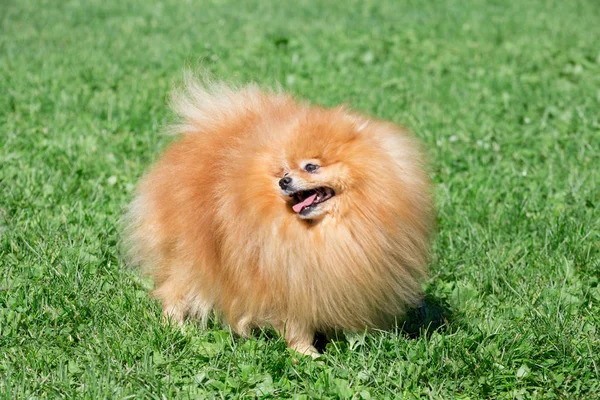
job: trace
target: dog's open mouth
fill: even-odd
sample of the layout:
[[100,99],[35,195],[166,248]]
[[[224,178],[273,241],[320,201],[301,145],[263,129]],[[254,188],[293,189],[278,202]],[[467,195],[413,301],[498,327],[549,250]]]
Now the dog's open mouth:
[[334,190],[328,187],[319,187],[314,189],[303,191],[298,191],[291,195],[294,204],[292,206],[293,211],[299,214],[304,215],[308,214],[313,208],[335,196]]

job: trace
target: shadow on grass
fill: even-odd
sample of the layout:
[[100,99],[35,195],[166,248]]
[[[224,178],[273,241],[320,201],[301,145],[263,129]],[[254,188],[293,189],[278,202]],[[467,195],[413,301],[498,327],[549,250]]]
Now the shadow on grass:
[[453,319],[451,310],[445,302],[430,295],[426,295],[419,305],[413,309],[409,310],[404,321],[400,322],[398,326],[398,331],[414,339],[425,336],[426,337],[430,336],[433,332],[446,330]]
[[[391,329],[391,331],[404,335],[411,339],[417,339],[423,337],[429,337],[432,333],[436,332],[444,331],[450,328],[452,320],[452,312],[447,304],[443,301],[431,295],[426,295],[418,306],[409,310],[403,320],[399,321],[395,328]],[[336,335],[335,338],[328,338],[326,334],[322,333],[317,333],[315,337],[314,345],[319,352],[323,353],[331,339],[345,341],[344,335]]]

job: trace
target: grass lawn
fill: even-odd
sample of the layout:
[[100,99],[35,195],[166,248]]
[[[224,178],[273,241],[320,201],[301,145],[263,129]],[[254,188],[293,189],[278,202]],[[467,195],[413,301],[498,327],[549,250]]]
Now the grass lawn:
[[[0,394],[4,398],[358,398],[490,398],[591,399],[600,397],[600,6],[596,0],[549,1],[453,0],[428,1],[362,0],[275,2],[267,0],[236,1],[2,0],[0,4]],[[161,323],[160,305],[148,296],[148,283],[123,267],[118,250],[118,220],[140,176],[172,138],[159,134],[173,116],[166,105],[170,89],[181,82],[184,67],[208,69],[218,78],[236,82],[256,81],[269,87],[277,84],[309,101],[332,105],[344,102],[355,108],[408,125],[428,145],[440,219],[429,280],[424,287],[431,301],[446,308],[447,329],[414,336],[390,332],[330,342],[321,360],[293,356],[282,341],[267,332],[250,339],[238,339],[216,324],[206,331],[191,323],[181,330]]]

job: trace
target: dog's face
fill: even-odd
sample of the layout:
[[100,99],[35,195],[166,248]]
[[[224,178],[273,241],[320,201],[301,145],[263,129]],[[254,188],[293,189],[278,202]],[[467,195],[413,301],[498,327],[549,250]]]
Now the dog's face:
[[286,199],[289,206],[301,219],[317,219],[335,210],[339,199],[344,195],[348,187],[349,173],[341,162],[330,164],[319,158],[307,159],[293,160],[288,163],[283,176],[278,182],[282,194]]
[[281,161],[280,174],[277,178],[277,188],[286,201],[287,207],[301,219],[310,220],[319,220],[329,215],[340,215],[356,201],[350,197],[355,196],[362,180],[369,179],[369,163],[376,162],[375,149],[364,139],[362,131],[368,122],[354,119],[341,110],[322,110],[322,112],[312,113],[298,122],[284,147],[284,153]]

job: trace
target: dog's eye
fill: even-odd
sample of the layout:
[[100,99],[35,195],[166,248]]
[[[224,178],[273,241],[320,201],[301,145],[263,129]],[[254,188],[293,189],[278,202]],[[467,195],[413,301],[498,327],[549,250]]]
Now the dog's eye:
[[309,163],[305,165],[304,170],[309,173],[313,173],[317,171],[319,169],[319,165]]

